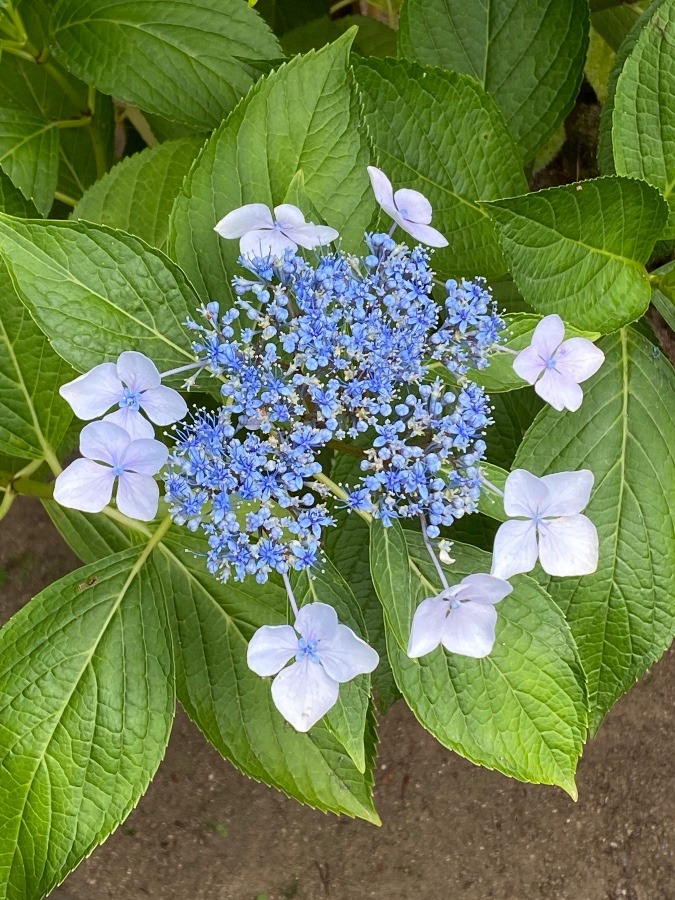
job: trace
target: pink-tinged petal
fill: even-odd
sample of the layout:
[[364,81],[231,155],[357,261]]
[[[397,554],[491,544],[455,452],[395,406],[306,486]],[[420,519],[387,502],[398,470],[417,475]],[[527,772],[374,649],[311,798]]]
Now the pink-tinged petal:
[[132,441],[144,438],[154,438],[154,429],[151,423],[139,412],[128,407],[123,407],[104,417],[103,421],[113,423],[126,431]]
[[401,216],[409,222],[417,224],[426,225],[430,224],[432,217],[432,206],[428,199],[418,191],[404,188],[396,191],[394,195],[394,203]]
[[279,258],[283,258],[287,249],[296,252],[297,244],[277,229],[248,231],[240,240],[240,251],[243,256],[266,257],[270,256]]
[[140,399],[140,406],[154,423],[161,426],[168,425],[185,418],[188,411],[187,403],[178,392],[165,386],[160,386],[153,389],[144,391]]
[[440,644],[446,616],[450,607],[448,601],[437,598],[427,598],[418,606],[414,614],[407,651],[408,656],[412,658],[418,658],[435,650]]
[[494,541],[491,574],[497,578],[506,580],[516,574],[532,571],[536,563],[538,555],[535,524],[531,521],[524,521],[512,520],[502,524],[498,530]]
[[166,446],[154,439],[139,439],[131,442],[127,447],[121,462],[125,470],[148,476],[155,476],[168,460],[168,450]]
[[298,652],[298,637],[291,625],[280,625],[278,626],[262,626],[255,633],[249,643],[247,653],[247,663],[250,669],[257,674],[264,677],[274,675],[280,671]]
[[552,407],[558,411],[565,409],[573,412],[579,409],[583,400],[583,392],[577,383],[555,369],[546,369],[542,377],[534,386],[536,393]]
[[88,424],[82,430],[80,436],[80,452],[84,457],[105,462],[112,466],[117,465],[123,459],[126,449],[130,442],[130,437],[126,431],[112,422],[102,421]]
[[301,607],[296,618],[295,625],[296,631],[308,641],[319,640],[329,640],[336,636],[338,627],[338,617],[334,608],[330,605],[318,602],[314,602]]
[[306,224],[305,216],[299,208],[292,204],[282,204],[274,208],[274,213],[278,226],[285,231],[287,227],[302,226]]
[[115,363],[102,363],[70,382],[63,385],[59,390],[60,395],[69,403],[77,417],[84,420],[96,419],[119,402],[123,394],[123,386],[117,374]]
[[339,694],[339,684],[328,676],[321,664],[305,659],[283,669],[274,679],[271,690],[273,702],[281,714],[298,732],[306,732],[328,712],[337,701]]
[[546,368],[546,360],[542,358],[537,349],[533,346],[529,346],[518,353],[513,362],[513,368],[518,376],[533,386],[537,380]]
[[317,649],[318,660],[329,676],[338,683],[349,681],[359,675],[373,672],[379,662],[379,654],[345,625],[339,623],[335,635],[331,638],[322,640]]
[[219,221],[214,229],[220,236],[226,239],[240,238],[248,232],[263,229],[271,229],[274,223],[271,211],[265,204],[256,203],[247,204],[232,211]]
[[441,248],[448,246],[448,241],[439,231],[429,225],[417,224],[404,220],[402,221],[397,218],[397,222],[402,228],[419,242],[431,247]]
[[115,478],[111,468],[87,459],[78,459],[71,463],[55,480],[53,499],[62,506],[85,512],[96,513],[104,509],[110,501]]
[[119,480],[116,498],[118,510],[128,517],[142,521],[152,521],[157,514],[159,499],[159,489],[156,481],[149,476],[125,471]]
[[117,363],[117,373],[119,377],[131,390],[140,392],[159,387],[161,380],[159,372],[154,362],[143,354],[135,351],[126,351],[119,355]]
[[583,382],[597,372],[604,362],[605,357],[604,352],[590,341],[584,338],[572,338],[563,342],[555,356],[555,368],[564,375],[578,383]]
[[333,228],[327,226],[315,225],[310,223],[302,226],[284,227],[284,234],[298,245],[306,249],[312,249],[318,246],[326,246],[333,241],[339,238],[339,232]]
[[541,480],[546,486],[548,493],[547,500],[540,510],[541,516],[570,516],[580,513],[588,504],[594,482],[594,476],[592,471],[585,469],[580,471],[556,473],[544,476]]
[[493,606],[470,601],[461,604],[459,608],[451,609],[446,619],[442,635],[442,644],[450,652],[478,659],[488,656],[494,646],[497,617],[497,613]]
[[464,578],[460,584],[461,592],[456,595],[458,599],[493,605],[499,602],[512,592],[513,588],[507,581],[487,574],[471,574]]
[[532,335],[531,345],[540,355],[545,361],[551,358],[564,339],[564,323],[560,316],[553,314],[544,317],[537,325]]
[[539,527],[539,551],[542,568],[550,575],[566,577],[587,575],[597,571],[599,550],[597,528],[586,515],[574,515],[548,521]]
[[506,479],[504,490],[504,510],[507,516],[521,516],[530,518],[538,514],[541,507],[547,500],[547,488],[541,479],[524,469],[514,469]]
[[392,184],[388,177],[379,169],[373,166],[368,166],[367,169],[375,197],[378,204],[390,215],[392,215],[392,210],[396,209]]

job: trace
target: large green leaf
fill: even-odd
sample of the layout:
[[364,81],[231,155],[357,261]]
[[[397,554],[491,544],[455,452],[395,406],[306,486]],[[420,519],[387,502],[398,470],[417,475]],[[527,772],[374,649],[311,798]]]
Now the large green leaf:
[[52,205],[57,185],[59,161],[59,133],[52,123],[43,117],[26,111],[0,108],[0,166],[27,199],[32,200],[39,211],[44,215],[48,213]]
[[190,348],[190,338],[184,326],[186,318],[194,314],[199,302],[183,274],[167,257],[131,235],[84,223],[52,223],[28,222],[0,215],[0,255],[4,256],[18,293],[58,353],[79,371],[85,371],[103,361],[115,359],[120,352],[131,349],[141,351],[154,360],[161,372],[194,360]]
[[171,210],[182,183],[203,142],[201,137],[187,137],[145,150],[126,159],[111,170],[108,174],[89,189],[73,211],[72,217],[110,226],[135,235],[155,247],[162,248],[166,240]]
[[[477,660],[446,652],[442,647],[419,659],[410,659],[405,652],[414,610],[422,600],[438,594],[442,587],[420,535],[376,524],[371,534],[373,576],[386,614],[388,652],[398,686],[418,719],[442,744],[474,762],[524,781],[558,785],[576,798],[574,775],[586,732],[586,701],[584,678],[573,641],[563,616],[542,588],[526,575],[513,578],[513,593],[499,603],[496,644],[488,657]],[[453,567],[444,567],[451,584],[468,574],[490,571],[490,554],[457,542],[452,547]],[[396,578],[379,574],[386,564],[388,544],[396,545],[388,557],[396,563]]]
[[517,450],[527,430],[543,405],[542,401],[530,386],[517,390],[491,395],[492,413],[493,424],[488,428],[486,438],[487,447],[486,454],[488,461],[503,468],[510,469]]
[[301,26],[314,19],[321,18],[329,14],[330,5],[329,0],[257,0],[254,7],[266,20],[276,35],[282,35],[290,30]]
[[675,623],[675,373],[671,365],[640,335],[628,328],[600,342],[607,358],[601,370],[584,386],[585,400],[580,410],[572,415],[544,409],[526,436],[514,464],[538,474],[588,468],[595,474],[595,489],[586,512],[598,529],[600,540],[599,566],[595,574],[579,578],[551,579],[547,589],[564,612],[578,644],[582,663],[588,676],[592,726],[597,729],[612,704],[660,657],[672,640]]
[[212,230],[222,216],[243,204],[256,202],[276,206],[284,201],[299,172],[303,174],[305,196],[317,214],[341,232],[343,247],[353,251],[361,242],[375,207],[366,170],[371,158],[359,123],[358,104],[350,86],[348,61],[351,33],[331,45],[293,60],[272,74],[263,78],[207,143],[189,175],[173,209],[169,243],[172,256],[178,261],[204,299],[221,299],[230,295],[229,281],[235,271],[239,250],[238,240],[224,241]]
[[[589,11],[586,0],[475,0],[459,4],[451,0],[406,0],[403,6],[400,27],[400,48],[402,55],[428,65],[439,65],[471,75],[493,96],[501,109],[526,159],[532,159],[572,108],[581,82],[588,41]],[[464,132],[458,139],[463,142],[467,137]]]
[[54,351],[17,296],[4,263],[0,262],[0,452],[29,459],[39,459],[54,452],[64,436],[72,417],[70,408],[58,394],[58,388],[75,375],[70,368]]
[[277,41],[258,13],[240,0],[168,0],[158,3],[153,0],[137,0],[133,4],[122,0],[60,0],[54,7],[51,20],[51,47],[58,59],[79,78],[116,98],[183,123],[206,129],[214,128],[252,85],[256,72],[245,60],[274,59],[282,55]]
[[471,77],[437,68],[429,69],[405,61],[365,59],[355,61],[355,72],[362,96],[364,116],[382,167],[397,185],[419,189],[429,198],[434,210],[434,224],[449,240],[449,248],[435,252],[434,265],[447,276],[503,275],[506,268],[495,229],[488,212],[476,202],[522,193],[527,189],[518,150],[495,103]]
[[23,194],[13,183],[5,173],[0,170],[0,211],[15,216],[29,218],[38,218],[38,213],[33,203],[25,198]]
[[396,32],[382,22],[368,16],[349,15],[341,18],[332,19],[327,16],[307,22],[285,33],[281,40],[282,48],[288,56],[306,52],[311,49],[318,49],[324,45],[339,38],[345,31],[355,26],[359,29],[355,36],[353,50],[362,56],[382,57],[387,56],[396,56],[397,39]]
[[0,632],[0,896],[9,900],[37,900],[45,896],[127,816],[146,789],[165,752],[173,718],[175,698],[171,642],[161,582],[151,563],[138,569],[139,549],[129,550],[79,570],[56,582],[31,601]]
[[643,179],[661,191],[669,204],[670,212],[668,227],[661,237],[675,238],[675,112],[672,101],[675,90],[675,55],[673,51],[675,28],[675,0],[666,0],[644,25],[618,79],[616,87],[612,120],[612,141],[615,169],[618,174]]
[[528,303],[545,314],[556,313],[572,325],[587,330],[608,333],[640,317],[648,308],[650,289],[645,265],[667,219],[667,206],[657,190],[642,182],[627,178],[607,177],[547,189],[520,197],[492,202],[489,207],[501,232],[502,244],[514,280]]

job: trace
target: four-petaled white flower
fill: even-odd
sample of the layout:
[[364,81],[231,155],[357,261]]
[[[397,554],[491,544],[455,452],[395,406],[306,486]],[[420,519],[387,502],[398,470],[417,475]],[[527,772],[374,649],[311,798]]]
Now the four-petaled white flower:
[[584,338],[572,338],[564,341],[564,323],[558,315],[553,314],[543,318],[535,328],[530,345],[519,353],[514,360],[513,367],[516,373],[535,388],[535,392],[559,412],[565,409],[576,412],[582,404],[583,394],[580,384],[598,371],[604,361],[604,353],[590,341]]
[[429,224],[432,219],[432,206],[424,195],[413,189],[399,189],[394,193],[391,181],[381,170],[373,166],[368,166],[368,172],[376,199],[382,210],[390,216],[403,230],[422,243],[432,247],[444,247],[448,245],[446,238]]
[[[271,688],[273,701],[281,714],[297,731],[306,732],[338,701],[339,683],[347,682],[358,675],[372,672],[380,660],[376,651],[354,634],[350,628],[339,623],[335,610],[327,604],[316,602],[301,607],[296,618],[295,625],[263,626],[256,631],[249,644],[247,659],[249,667],[260,676],[276,675]],[[293,657],[295,661],[291,666],[285,666]]]
[[75,460],[57,477],[54,488],[54,500],[63,506],[91,513],[100,512],[110,502],[115,482],[119,480],[116,498],[118,510],[128,516],[142,521],[153,521],[158,509],[159,489],[154,477],[167,462],[168,450],[160,441],[145,438],[132,440],[127,432],[113,423],[102,421],[88,424],[82,430],[80,437],[80,451],[85,458]]
[[282,204],[274,208],[274,217],[268,205],[258,203],[245,205],[232,211],[217,223],[214,230],[222,237],[228,239],[240,238],[240,252],[244,256],[283,258],[286,250],[296,251],[299,246],[308,249],[327,245],[339,237],[339,232],[331,227],[307,223],[301,210],[292,204]]
[[507,581],[485,574],[474,574],[466,577],[458,584],[443,591],[435,597],[424,600],[414,613],[407,653],[412,658],[417,658],[432,652],[441,644],[450,652],[474,658],[483,658],[491,652],[494,644],[497,615],[494,605],[511,593],[512,587]]
[[598,535],[595,525],[581,512],[589,502],[594,476],[590,470],[552,474],[540,478],[522,469],[516,469],[509,474],[504,487],[504,511],[510,517],[520,517],[501,524],[494,540],[492,574],[500,578],[508,579],[515,574],[530,571],[539,559],[545,572],[555,576],[580,576],[595,572],[598,564]]
[[103,363],[61,387],[60,393],[73,409],[78,418],[86,420],[98,418],[116,404],[120,408],[103,419],[124,429],[132,440],[154,437],[154,428],[141,413],[141,409],[156,425],[167,425],[184,418],[187,413],[187,404],[178,392],[161,384],[161,377],[154,363],[144,355],[133,350],[121,353],[116,363]]

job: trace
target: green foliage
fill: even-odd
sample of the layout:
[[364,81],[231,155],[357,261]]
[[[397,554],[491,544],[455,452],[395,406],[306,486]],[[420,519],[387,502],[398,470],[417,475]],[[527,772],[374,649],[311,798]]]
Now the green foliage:
[[0,211],[7,213],[8,215],[27,218],[38,218],[39,215],[33,203],[25,198],[23,194],[13,183],[7,175],[0,170]]
[[322,18],[307,22],[284,34],[281,40],[282,49],[289,56],[298,53],[304,53],[311,49],[316,49],[338,38],[346,31],[355,26],[359,29],[354,38],[353,51],[361,55],[375,57],[396,56],[397,42],[396,32],[383,23],[367,16],[350,15],[338,19]]
[[402,55],[428,65],[439,65],[473,76],[496,100],[526,160],[532,159],[572,108],[581,81],[588,42],[589,14],[587,0],[496,0],[457,4],[450,0],[406,0],[403,6],[400,27],[400,50]]
[[659,353],[654,354],[647,340],[628,328],[600,342],[607,358],[601,370],[586,384],[584,405],[572,417],[544,408],[526,436],[513,465],[541,474],[588,467],[595,475],[595,489],[586,512],[597,527],[600,539],[599,567],[595,574],[581,578],[550,579],[547,588],[565,615],[573,633],[588,680],[592,727],[596,731],[612,704],[661,656],[672,640],[675,617],[675,371]]
[[515,281],[527,302],[544,314],[557,313],[567,322],[579,328],[606,334],[636,319],[645,312],[649,303],[650,287],[644,266],[666,222],[667,208],[658,192],[643,182],[625,178],[607,177],[576,184],[556,187],[512,199],[495,201],[489,205],[501,234],[504,252]]
[[524,192],[527,188],[518,151],[494,102],[471,77],[437,68],[426,68],[403,61],[369,59],[355,62],[355,73],[362,95],[364,116],[381,166],[395,183],[422,191],[434,207],[434,223],[449,241],[449,248],[436,252],[433,263],[443,274],[468,277],[480,274],[489,276],[503,274],[506,269],[493,223],[486,211],[477,202]]
[[32,200],[40,212],[45,215],[50,211],[57,185],[59,161],[59,133],[48,120],[41,116],[20,110],[0,109],[0,166],[27,199]]

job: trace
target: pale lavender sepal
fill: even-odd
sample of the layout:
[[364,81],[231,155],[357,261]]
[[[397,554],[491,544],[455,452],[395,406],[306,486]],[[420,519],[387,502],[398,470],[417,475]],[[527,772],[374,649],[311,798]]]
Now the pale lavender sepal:
[[549,575],[566,577],[587,575],[597,571],[599,555],[599,546],[597,530],[595,526],[587,516],[579,514],[546,521],[539,528],[539,557],[542,567]]
[[115,477],[111,468],[88,459],[80,458],[71,463],[56,479],[54,487],[53,499],[62,506],[84,512],[97,513],[104,509],[111,499]]
[[234,210],[229,213],[217,223],[214,229],[220,236],[226,239],[240,238],[248,232],[264,229],[271,229],[274,223],[271,211],[265,204],[256,203],[245,205]]
[[376,651],[360,638],[347,626],[339,624],[333,637],[321,641],[317,653],[320,663],[330,677],[339,683],[348,681],[359,675],[373,672],[379,662],[379,656]]
[[579,514],[588,505],[594,482],[594,476],[591,470],[585,469],[572,472],[556,473],[544,476],[540,480],[547,490],[547,499],[540,509],[540,515],[545,516],[569,516]]
[[432,219],[432,207],[430,202],[424,195],[417,191],[412,189],[403,188],[396,191],[393,197],[394,203],[399,213],[407,222],[422,225],[429,225]]
[[412,658],[418,658],[435,650],[440,644],[446,616],[450,606],[449,601],[437,598],[426,598],[416,609],[413,618],[407,652],[408,656]]
[[130,442],[125,449],[120,461],[125,470],[148,476],[153,476],[158,473],[168,460],[168,449],[163,443],[153,439],[138,439]]
[[80,435],[80,453],[86,458],[100,461],[115,466],[121,463],[125,452],[130,442],[130,437],[126,431],[112,422],[101,421],[90,423],[83,428]]
[[154,429],[152,425],[140,412],[129,407],[122,407],[107,415],[102,420],[111,423],[125,430],[131,440],[154,438]]
[[171,388],[161,385],[143,393],[140,399],[140,406],[154,423],[161,426],[165,426],[184,419],[188,411],[187,403],[178,392]]
[[558,411],[566,409],[573,412],[579,409],[583,401],[583,391],[575,381],[559,372],[556,368],[545,368],[543,376],[534,385],[535,391],[545,402]]
[[301,607],[296,618],[295,625],[296,631],[308,641],[317,640],[328,640],[336,636],[338,628],[338,617],[334,607],[320,602],[314,602]]
[[267,230],[259,230],[249,231],[240,238],[240,251],[243,256],[284,258],[286,250],[297,251],[297,243],[283,233],[280,229],[274,227]]
[[566,376],[578,383],[585,381],[599,370],[605,359],[605,353],[588,339],[578,337],[569,339],[562,343],[555,355],[556,369]]
[[378,204],[391,216],[391,210],[396,210],[396,205],[394,199],[393,187],[388,177],[379,168],[372,166],[368,166],[367,169],[375,197]]
[[450,652],[473,658],[479,659],[488,656],[493,649],[497,619],[497,612],[492,605],[483,604],[473,600],[461,604],[458,608],[451,608],[445,620],[441,643]]
[[485,573],[477,573],[465,577],[459,586],[462,590],[461,596],[480,603],[491,605],[498,603],[512,592],[513,588],[506,580]]
[[126,470],[119,478],[116,498],[118,509],[125,515],[131,518],[147,522],[153,520],[157,514],[159,499],[159,489],[156,481],[150,476],[136,473]]
[[507,580],[514,575],[531,571],[537,562],[538,552],[535,523],[531,520],[510,520],[500,525],[494,540],[491,574],[500,579]]
[[439,248],[448,246],[448,241],[438,230],[429,225],[412,223],[402,218],[397,219],[399,225],[408,233],[418,241],[428,246]]
[[531,346],[535,348],[544,361],[551,358],[563,341],[565,328],[564,323],[560,316],[556,314],[551,314],[542,318],[535,328],[532,337]]
[[123,391],[123,386],[114,363],[103,363],[93,368],[88,372],[61,386],[59,393],[69,404],[78,418],[86,420],[97,418],[120,401]]
[[504,488],[504,510],[507,516],[519,516],[530,517],[537,514],[542,506],[546,501],[548,493],[545,483],[539,478],[528,471],[523,469],[514,469],[507,477]]
[[154,362],[142,353],[135,351],[123,351],[117,361],[117,373],[120,379],[133,391],[143,392],[159,387],[161,380],[159,372]]
[[247,653],[247,663],[250,669],[259,676],[269,676],[277,674],[298,652],[298,636],[291,625],[279,625],[277,626],[261,626],[254,634],[249,643]]
[[274,679],[271,689],[273,702],[283,717],[299,732],[306,732],[322,718],[338,700],[339,692],[339,684],[327,674],[322,665],[307,659],[303,659],[282,670]]
[[298,245],[306,249],[313,249],[319,246],[326,246],[339,237],[339,232],[333,228],[326,226],[316,225],[310,223],[302,225],[285,227],[283,232]]

